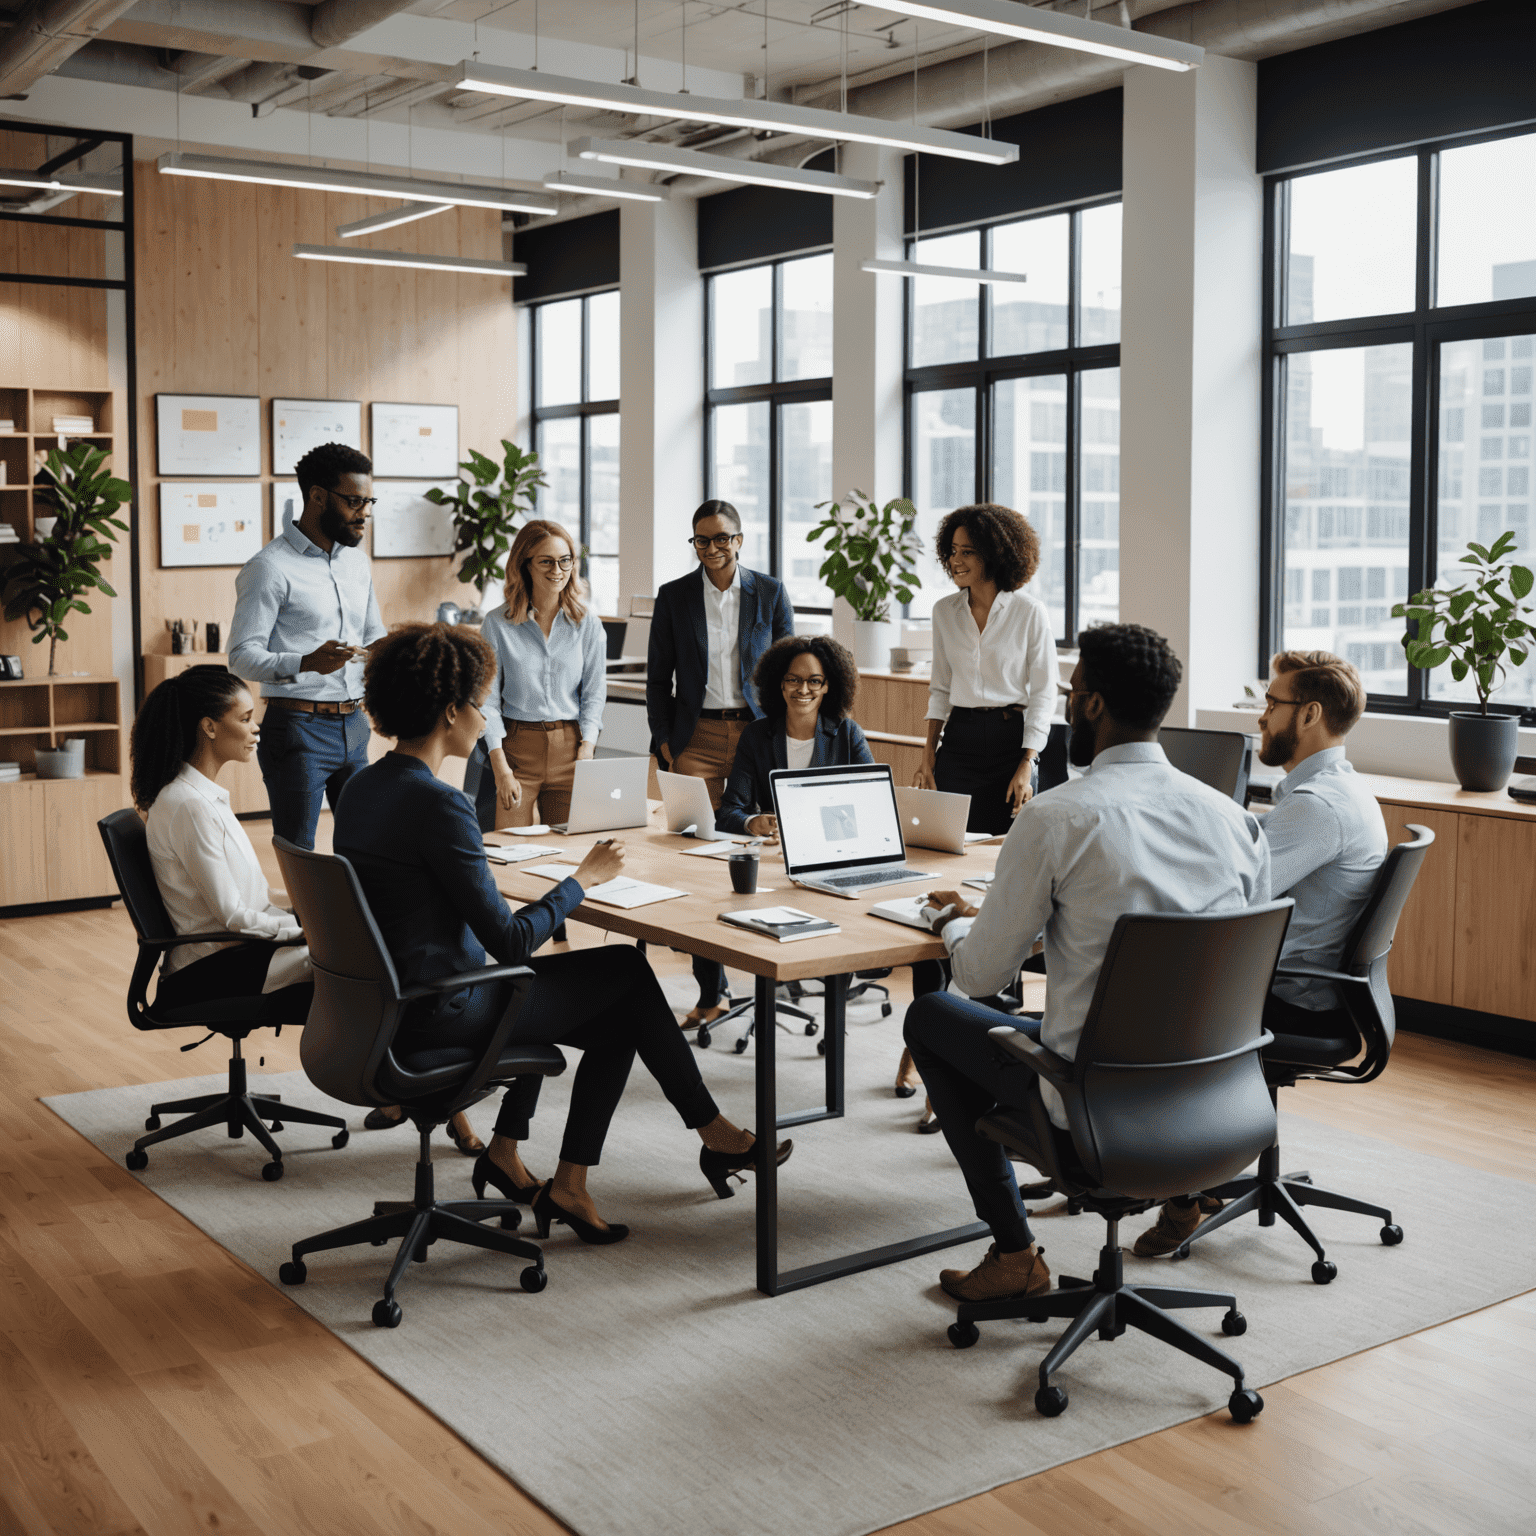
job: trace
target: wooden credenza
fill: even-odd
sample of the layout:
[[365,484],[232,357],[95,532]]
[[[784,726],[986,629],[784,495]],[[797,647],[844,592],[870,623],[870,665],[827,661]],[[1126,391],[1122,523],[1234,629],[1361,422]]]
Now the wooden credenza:
[[891,765],[897,784],[908,784],[921,761],[926,729],[925,715],[928,705],[928,677],[909,674],[865,671],[860,674],[859,691],[853,714],[866,734],[875,761]]

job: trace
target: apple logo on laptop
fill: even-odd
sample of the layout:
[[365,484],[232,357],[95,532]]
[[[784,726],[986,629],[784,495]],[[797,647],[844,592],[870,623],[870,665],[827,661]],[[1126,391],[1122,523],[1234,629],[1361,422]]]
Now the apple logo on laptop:
[[914,815],[911,819],[911,824],[914,826],[920,826],[920,817]]
[[610,798],[614,800],[620,800],[622,797],[622,791],[620,787],[616,787],[611,791]]

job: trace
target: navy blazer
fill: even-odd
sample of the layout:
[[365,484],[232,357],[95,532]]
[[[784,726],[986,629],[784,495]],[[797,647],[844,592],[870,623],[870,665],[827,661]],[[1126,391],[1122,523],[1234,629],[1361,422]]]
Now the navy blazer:
[[[716,818],[716,831],[745,834],[747,821],[757,814],[772,814],[770,771],[787,767],[786,730],[782,716],[776,723],[759,717],[746,726],[738,744],[733,766]],[[816,737],[810,767],[872,764],[874,760],[861,728],[850,718],[835,723],[818,716]]]
[[[697,725],[708,680],[708,646],[703,584],[708,578],[701,564],[686,576],[662,585],[657,594],[649,638],[646,689],[651,753],[659,757],[659,746],[666,744],[674,760],[686,749]],[[740,667],[739,688],[756,718],[762,715],[750,680],[759,660],[773,642],[793,633],[793,609],[784,586],[776,578],[742,567],[738,641]]]

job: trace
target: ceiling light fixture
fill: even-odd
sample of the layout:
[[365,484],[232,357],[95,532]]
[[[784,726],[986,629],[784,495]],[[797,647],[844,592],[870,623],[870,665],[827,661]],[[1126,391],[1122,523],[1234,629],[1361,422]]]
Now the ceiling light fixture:
[[1041,43],[1168,70],[1185,71],[1199,66],[1205,53],[1202,48],[1152,34],[1022,4],[1015,0],[870,0],[877,9],[1018,40]]
[[521,276],[527,272],[526,264],[520,263],[464,257],[444,256],[353,247],[341,247],[295,244],[292,248],[293,256],[300,259],[352,264],[410,268],[436,271],[501,276]]
[[987,269],[961,268],[908,261],[871,259],[860,263],[863,272],[911,277],[923,276],[968,281],[982,284],[1003,283],[1027,283],[1027,275]]
[[569,151],[578,158],[673,173],[687,173],[713,179],[802,191],[814,191],[863,199],[874,199],[883,183],[826,173],[635,141],[620,141],[585,138],[573,142]]
[[[653,117],[794,134],[834,141],[865,143],[995,165],[1017,162],[1018,145],[975,135],[760,99],[720,99],[579,80],[532,70],[496,67],[466,60],[460,67],[457,89]],[[1118,30],[1100,25],[1099,31]]]
[[635,181],[627,181],[614,177],[586,176],[564,171],[554,171],[544,176],[542,184],[546,190],[563,191],[656,203],[671,200],[671,191],[668,187]]
[[453,205],[446,203],[408,203],[398,207],[337,227],[338,237],[352,237],[377,232],[448,211]]
[[162,155],[156,164],[163,174],[404,199],[410,201],[543,214],[558,212],[558,201],[543,194],[496,187],[419,180],[407,177],[329,169],[272,162],[239,160],[191,153],[173,152]]

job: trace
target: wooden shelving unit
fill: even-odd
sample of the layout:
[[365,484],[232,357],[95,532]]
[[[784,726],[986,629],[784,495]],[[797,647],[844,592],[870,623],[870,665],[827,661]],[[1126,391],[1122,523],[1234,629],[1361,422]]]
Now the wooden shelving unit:
[[52,429],[53,416],[90,416],[96,429],[92,432],[63,434],[68,446],[84,440],[111,453],[114,448],[114,396],[111,390],[28,389],[19,387],[0,387],[0,419],[14,422],[12,432],[0,432],[0,462],[5,468],[4,482],[0,486],[0,520],[12,525],[23,543],[33,540],[36,515],[48,516],[47,481],[37,482],[37,455],[58,447],[60,434]]

